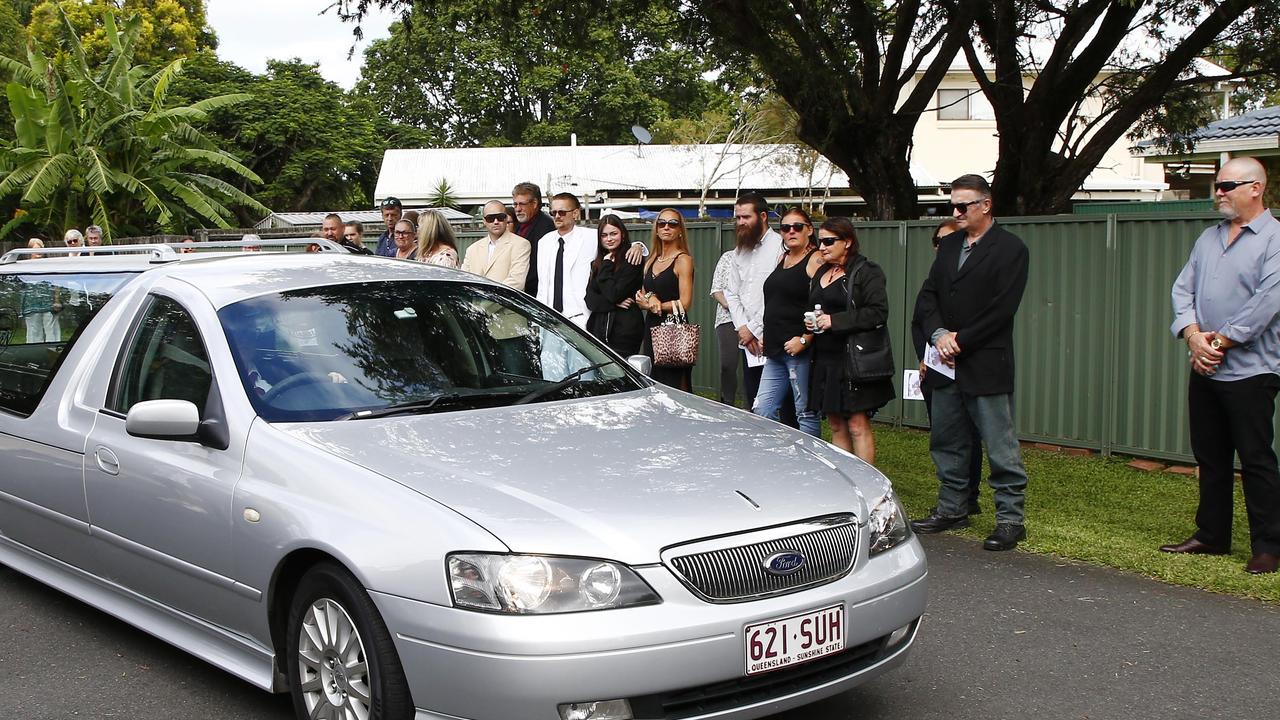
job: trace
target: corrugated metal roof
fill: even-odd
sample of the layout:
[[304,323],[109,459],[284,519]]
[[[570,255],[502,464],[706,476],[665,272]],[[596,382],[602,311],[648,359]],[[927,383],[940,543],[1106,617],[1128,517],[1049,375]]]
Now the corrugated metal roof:
[[[775,190],[812,187],[849,188],[847,176],[822,158],[812,176],[781,158],[795,148],[785,145],[629,145],[469,148],[395,149],[386,151],[375,194],[379,198],[394,196],[407,201],[425,197],[445,178],[456,196],[465,204],[483,199],[508,197],[514,184],[526,181],[537,183],[546,195],[564,190],[580,195],[620,190],[692,190],[706,186],[714,190]],[[938,188],[940,180],[921,167],[912,165],[912,174],[918,187]]]
[[[345,222],[382,223],[383,219],[380,210],[368,210],[299,212],[272,213],[254,226],[258,228],[320,226],[327,215],[335,211]],[[406,205],[404,209],[417,211],[434,210],[441,213],[452,223],[465,223],[473,220],[472,216],[452,208],[439,208],[413,207]]]

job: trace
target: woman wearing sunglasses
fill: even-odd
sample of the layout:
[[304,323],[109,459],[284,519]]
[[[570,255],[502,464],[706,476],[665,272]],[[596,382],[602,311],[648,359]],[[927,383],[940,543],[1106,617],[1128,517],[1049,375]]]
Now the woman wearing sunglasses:
[[809,384],[813,337],[803,324],[804,313],[812,308],[810,297],[812,280],[822,262],[822,256],[815,251],[812,223],[808,213],[794,206],[784,214],[780,225],[785,251],[777,266],[764,282],[763,348],[766,359],[753,409],[756,414],[778,421],[789,384],[800,429],[815,437],[820,437],[820,415],[809,407]]
[[394,245],[394,257],[400,259],[417,260],[416,229],[411,221],[402,219],[393,224],[392,237]]
[[624,358],[639,353],[645,332],[644,316],[633,296],[643,286],[640,266],[625,261],[624,254],[631,246],[627,229],[617,215],[606,215],[600,219],[597,229],[598,238],[596,259],[592,262],[585,298],[586,306],[591,312],[585,328]]
[[876,330],[888,320],[888,304],[885,273],[877,264],[860,255],[857,237],[852,222],[846,218],[829,218],[819,228],[819,252],[823,261],[812,282],[809,305],[822,305],[822,313],[815,318],[810,329],[817,333],[813,340],[814,358],[810,381],[809,406],[814,411],[825,414],[832,429],[832,443],[870,463],[875,463],[874,437],[870,421],[875,412],[895,397],[891,376],[870,380],[855,378],[851,354],[858,351],[853,342],[854,332]]
[[450,224],[441,213],[433,210],[420,212],[418,230],[417,258],[425,263],[456,268],[460,266],[455,237]]
[[[674,311],[677,302],[688,312],[693,301],[694,267],[682,215],[676,209],[662,209],[655,223],[651,243],[653,249],[644,267],[642,289],[636,293],[635,301],[645,312],[645,326],[650,329],[658,325]],[[651,375],[655,380],[684,391],[691,391],[692,366],[666,367],[654,365]],[[651,338],[646,330],[644,341],[645,352],[652,357]]]

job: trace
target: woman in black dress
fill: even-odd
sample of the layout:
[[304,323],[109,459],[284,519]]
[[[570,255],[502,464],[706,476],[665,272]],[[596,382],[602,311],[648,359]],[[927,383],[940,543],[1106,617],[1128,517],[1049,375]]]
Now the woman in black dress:
[[591,312],[586,325],[587,330],[624,358],[639,353],[646,329],[643,314],[633,297],[642,285],[641,267],[626,261],[623,255],[632,246],[627,231],[621,219],[614,215],[605,215],[599,221],[597,257],[592,263],[585,298],[586,306]]
[[888,320],[888,307],[885,273],[877,264],[860,255],[856,232],[848,218],[829,218],[819,228],[819,250],[824,262],[815,276],[810,295],[810,306],[821,304],[823,313],[814,320],[814,360],[810,379],[809,408],[826,415],[833,432],[832,444],[853,453],[869,463],[875,463],[874,437],[870,421],[875,412],[896,397],[891,378],[859,382],[850,375],[851,333],[876,329]]
[[764,282],[763,350],[766,358],[752,412],[776,421],[780,420],[782,406],[790,388],[798,426],[803,431],[815,437],[820,437],[820,415],[809,408],[809,381],[812,362],[811,347],[814,337],[803,325],[804,313],[814,307],[810,302],[812,279],[822,264],[822,258],[815,250],[813,225],[809,215],[800,207],[792,207],[783,215],[780,226],[785,250],[777,266]]
[[[662,210],[655,222],[651,244],[652,250],[645,265],[642,290],[636,293],[635,301],[646,313],[646,327],[650,329],[658,325],[673,312],[677,300],[687,314],[693,301],[694,263],[689,251],[687,234],[682,215],[676,210],[668,208]],[[651,375],[655,380],[688,392],[692,390],[692,366],[660,367],[655,364]],[[651,338],[646,331],[644,345],[646,354],[652,357]]]

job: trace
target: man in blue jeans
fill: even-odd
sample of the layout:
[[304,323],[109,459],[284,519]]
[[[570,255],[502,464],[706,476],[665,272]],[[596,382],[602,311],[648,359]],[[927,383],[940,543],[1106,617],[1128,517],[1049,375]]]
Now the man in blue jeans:
[[951,209],[959,231],[944,237],[920,296],[929,311],[921,326],[945,363],[955,367],[955,380],[940,375],[934,381],[930,450],[940,482],[938,504],[929,516],[911,523],[919,533],[934,533],[968,526],[968,464],[973,450],[969,424],[976,426],[987,449],[996,511],[996,529],[984,542],[984,549],[996,551],[1010,550],[1025,538],[1024,501],[1027,479],[1013,422],[1014,363],[1013,326],[1027,280],[1030,255],[1023,241],[994,222],[989,183],[979,175],[965,175],[952,182]]

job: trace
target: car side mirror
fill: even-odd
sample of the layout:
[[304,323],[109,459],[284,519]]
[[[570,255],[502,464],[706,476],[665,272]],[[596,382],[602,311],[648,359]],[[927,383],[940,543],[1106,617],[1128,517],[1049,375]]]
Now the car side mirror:
[[651,376],[653,364],[650,357],[643,355],[632,355],[627,358],[628,364],[634,369],[646,376]]
[[194,440],[200,425],[199,411],[195,404],[185,400],[166,399],[138,402],[131,407],[126,417],[126,432],[132,436],[155,439],[186,440]]

